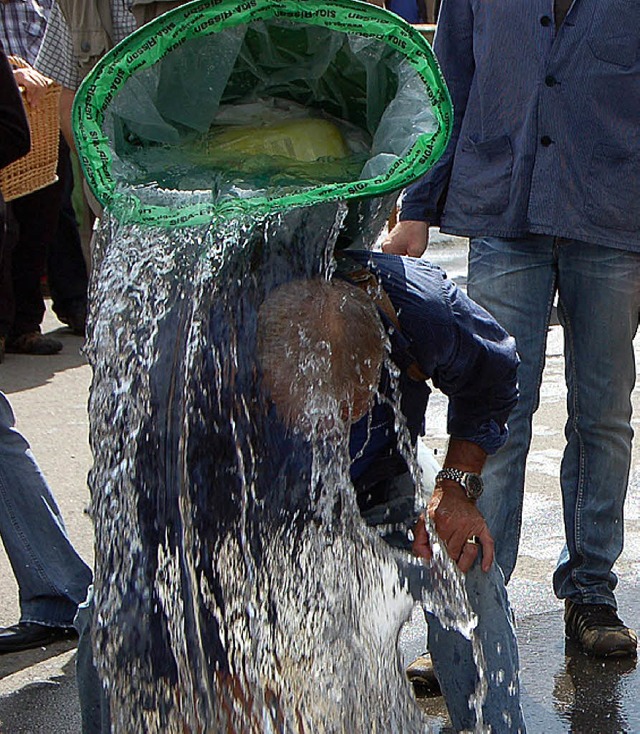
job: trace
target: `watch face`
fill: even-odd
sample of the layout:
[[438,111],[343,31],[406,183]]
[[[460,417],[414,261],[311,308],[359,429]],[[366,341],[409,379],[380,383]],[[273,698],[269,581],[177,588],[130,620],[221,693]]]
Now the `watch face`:
[[483,482],[481,477],[477,474],[471,473],[467,473],[465,477],[465,490],[468,497],[472,499],[477,499],[483,493]]

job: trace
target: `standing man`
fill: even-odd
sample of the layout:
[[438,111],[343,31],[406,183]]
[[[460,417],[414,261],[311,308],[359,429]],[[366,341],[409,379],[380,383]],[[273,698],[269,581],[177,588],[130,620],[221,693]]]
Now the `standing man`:
[[[17,580],[19,589],[21,617],[17,624],[0,629],[0,654],[19,651],[48,644],[57,640],[76,637],[72,625],[77,606],[84,598],[92,573],[70,543],[56,502],[32,454],[28,443],[16,429],[14,416],[7,398],[0,391],[0,535]],[[0,168],[25,155],[29,149],[29,128],[16,83],[0,42]],[[0,258],[2,253],[4,234],[4,202],[0,193]]]
[[[73,174],[69,148],[61,138],[57,169],[58,183],[12,201],[10,211],[8,250],[12,251],[13,263],[7,261],[12,270],[12,287],[5,290],[0,300],[0,328],[8,338],[7,351],[31,354],[54,354],[63,348],[59,340],[41,334],[40,327],[45,309],[40,283],[42,275],[46,272],[54,311],[62,322],[68,325],[75,334],[84,335],[88,279],[77,222],[71,201]],[[33,67],[44,36],[53,0],[4,0],[0,5],[0,37],[8,54],[20,57]],[[38,100],[33,91],[51,82],[28,67],[15,72],[18,83],[25,87],[29,103],[37,108]]]
[[636,376],[632,341],[637,331],[640,305],[640,4],[615,0],[511,0],[498,3],[479,3],[474,0],[443,0],[434,47],[451,92],[455,110],[455,131],[446,153],[427,176],[406,190],[399,221],[382,246],[385,251],[420,256],[427,246],[429,224],[470,238],[468,292],[515,337],[522,362],[519,369],[520,401],[510,419],[510,437],[504,449],[486,463],[486,492],[479,504],[494,536],[498,561],[508,581],[517,559],[523,499],[526,456],[530,446],[532,417],[538,405],[550,315],[555,296],[565,339],[568,418],[561,476],[566,542],[552,580],[557,597],[565,600],[566,634],[590,654],[603,657],[636,655],[637,635],[617,617],[614,565],[623,548],[623,509],[630,467],[632,434],[630,396]]
[[142,24],[167,11],[185,3],[177,0],[93,0],[78,3],[74,0],[54,0],[48,26],[36,64],[36,69],[62,85],[61,102],[61,128],[68,144],[74,147],[71,125],[71,110],[75,93],[84,78],[103,55]]

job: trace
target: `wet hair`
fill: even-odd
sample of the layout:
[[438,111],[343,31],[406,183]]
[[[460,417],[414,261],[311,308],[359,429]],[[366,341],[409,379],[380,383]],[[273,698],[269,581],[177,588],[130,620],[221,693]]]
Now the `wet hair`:
[[386,339],[386,335],[374,303],[361,288],[340,280],[329,281],[319,278],[296,280],[279,287],[270,293],[259,310],[257,350],[265,385],[281,417],[291,425],[338,416],[347,422],[359,418],[366,410],[378,386]]

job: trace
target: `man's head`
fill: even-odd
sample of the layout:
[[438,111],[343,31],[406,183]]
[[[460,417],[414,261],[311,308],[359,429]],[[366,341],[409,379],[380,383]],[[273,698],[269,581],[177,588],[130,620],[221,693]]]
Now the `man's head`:
[[258,319],[258,356],[263,372],[266,387],[282,418],[290,425],[307,426],[338,417],[350,423],[364,415],[378,386],[386,336],[375,306],[370,298],[358,287],[339,280],[332,281],[316,278],[309,280],[296,280],[279,287],[270,293],[260,308]]

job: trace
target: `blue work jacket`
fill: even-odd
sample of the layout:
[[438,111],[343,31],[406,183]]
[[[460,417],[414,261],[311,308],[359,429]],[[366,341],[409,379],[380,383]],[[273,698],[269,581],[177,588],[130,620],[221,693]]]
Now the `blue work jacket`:
[[[474,442],[490,455],[499,449],[507,439],[506,421],[517,400],[516,374],[518,361],[514,340],[487,312],[466,296],[437,265],[415,258],[350,250],[346,253],[361,265],[367,265],[375,274],[393,304],[402,333],[387,322],[391,343],[391,357],[399,369],[400,404],[413,444],[424,431],[424,421],[430,390],[428,382],[411,378],[405,369],[414,361],[428,380],[449,398],[447,428],[450,436]],[[382,457],[397,455],[396,417],[387,400],[375,402],[370,414],[352,426],[350,439],[351,475],[355,483],[371,465]],[[382,394],[389,394],[390,386],[383,375]]]
[[640,250],[640,2],[636,0],[575,0],[560,28],[555,27],[552,0],[445,0],[442,4],[434,47],[453,99],[455,114],[453,137],[443,157],[425,177],[405,191],[400,219],[427,221],[454,235],[518,237],[533,233],[564,237],[636,251]]

